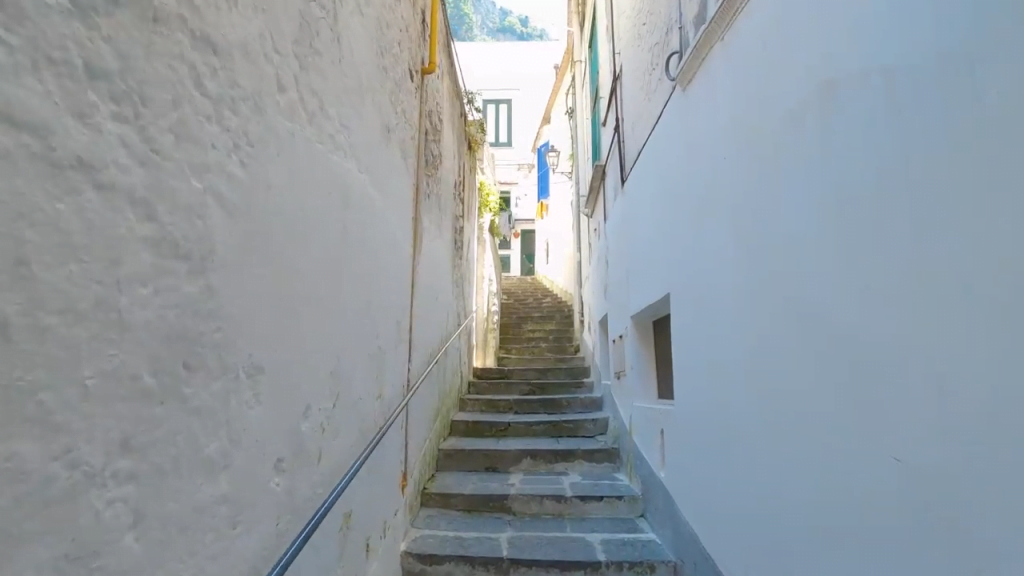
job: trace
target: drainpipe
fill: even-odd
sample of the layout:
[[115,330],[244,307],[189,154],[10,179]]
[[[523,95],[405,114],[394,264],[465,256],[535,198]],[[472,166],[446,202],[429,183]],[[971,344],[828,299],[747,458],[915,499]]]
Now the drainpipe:
[[430,35],[428,64],[421,69],[422,75],[426,76],[434,74],[437,69],[437,52],[440,4],[441,0],[431,0]]

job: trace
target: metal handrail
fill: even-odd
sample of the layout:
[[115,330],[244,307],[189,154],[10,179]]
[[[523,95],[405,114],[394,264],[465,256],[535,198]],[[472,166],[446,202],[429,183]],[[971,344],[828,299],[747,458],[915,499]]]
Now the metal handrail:
[[268,576],[283,576],[287,571],[337,502],[387,433],[446,350],[475,316],[477,311],[475,309],[434,358],[388,419],[373,437],[344,475],[268,573]]

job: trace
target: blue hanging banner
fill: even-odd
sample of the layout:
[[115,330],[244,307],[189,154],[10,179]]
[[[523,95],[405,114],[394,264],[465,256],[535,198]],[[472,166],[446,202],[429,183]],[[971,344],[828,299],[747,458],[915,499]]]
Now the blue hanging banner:
[[547,153],[550,148],[550,142],[546,141],[537,148],[537,201],[538,199],[536,218],[541,220],[547,212],[547,204],[550,194],[550,170],[547,161]]

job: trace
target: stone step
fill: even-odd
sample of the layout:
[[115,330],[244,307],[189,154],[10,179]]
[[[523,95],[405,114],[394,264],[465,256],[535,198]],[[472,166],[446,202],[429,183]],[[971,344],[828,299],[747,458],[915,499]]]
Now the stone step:
[[559,298],[547,298],[543,297],[535,298],[503,298],[501,302],[502,307],[511,306],[518,308],[528,309],[539,308],[565,308],[572,309],[571,304]]
[[463,437],[594,437],[607,434],[609,425],[609,415],[597,412],[550,414],[540,413],[510,414],[482,412],[458,412],[451,421],[451,435]]
[[555,336],[572,336],[574,332],[571,322],[567,322],[560,326],[537,326],[533,323],[519,324],[502,323],[499,327],[499,336],[532,336],[536,337]]
[[499,347],[499,355],[548,357],[551,356],[570,356],[576,354],[575,346],[571,344],[521,345],[506,345],[502,343]]
[[503,307],[501,311],[500,317],[502,321],[532,321],[536,320],[549,321],[572,321],[572,315],[571,308],[567,310],[560,310],[553,308],[549,310],[537,310],[533,309],[513,310]]
[[436,468],[438,472],[456,471],[479,472],[574,471],[579,472],[602,471],[614,471],[618,466],[618,450],[606,436],[591,438],[473,438],[452,436],[443,441],[439,447]]
[[526,356],[504,355],[499,354],[497,361],[499,367],[561,367],[584,366],[587,360],[581,356],[572,355],[560,356]]
[[506,302],[502,301],[500,309],[502,313],[518,314],[535,313],[558,313],[571,315],[572,311],[572,307],[565,303],[549,303],[545,302],[541,303],[533,302]]
[[564,329],[573,330],[573,323],[571,317],[565,318],[543,318],[545,317],[525,319],[519,318],[507,319],[503,317],[500,320],[500,326],[502,330],[510,330],[527,328],[530,329]]
[[552,396],[579,394],[583,395],[592,394],[594,390],[593,381],[580,380],[540,381],[481,380],[469,380],[469,394],[475,396]]
[[508,282],[503,279],[502,288],[508,288],[509,291],[520,292],[543,291],[553,293],[553,291],[542,283],[536,282]]
[[499,340],[503,342],[505,337],[518,337],[537,338],[560,337],[573,337],[574,332],[571,327],[559,328],[543,328],[521,327],[507,327],[503,325],[499,330]]
[[468,394],[460,398],[460,410],[466,412],[483,412],[505,414],[575,414],[600,411],[604,405],[602,395],[594,394],[542,395],[529,396],[511,395],[506,396],[498,395],[476,395]]
[[569,304],[571,302],[553,293],[502,293],[502,301],[530,302],[533,301],[557,302],[565,304]]
[[552,307],[551,309],[515,309],[505,306],[503,306],[500,312],[500,318],[504,321],[530,321],[534,320],[551,321],[563,321],[567,320],[571,322],[573,319],[571,309],[564,310]]
[[[624,476],[612,473],[592,474],[491,473],[487,472],[442,472],[434,475],[422,492],[421,507],[466,512],[506,513],[521,516],[528,515],[559,516],[563,518],[600,517],[618,517],[633,518],[643,515],[643,505],[640,495]],[[589,476],[600,481],[587,480]]]
[[481,380],[575,380],[586,379],[590,377],[590,366],[579,366],[577,367],[482,367],[473,369],[474,378]]
[[481,513],[464,513],[423,508],[414,520],[401,554],[402,576],[453,576],[457,575],[500,576],[678,576],[682,569],[666,550],[642,518],[564,518],[533,516],[524,517]]
[[522,345],[541,346],[550,344],[553,345],[574,345],[574,337],[571,332],[567,335],[563,334],[549,335],[527,335],[523,336],[509,335],[500,335],[499,346],[517,346]]

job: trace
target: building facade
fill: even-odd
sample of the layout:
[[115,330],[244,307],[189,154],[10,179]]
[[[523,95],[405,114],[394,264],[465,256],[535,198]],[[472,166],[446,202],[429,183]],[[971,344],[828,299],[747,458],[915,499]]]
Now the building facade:
[[1015,488],[1024,482],[1023,366],[1018,358],[1024,343],[1024,260],[1017,253],[1024,240],[1018,221],[1024,205],[1016,157],[1024,147],[1024,77],[1015,56],[1023,51],[1024,6],[1012,2],[970,3],[934,0],[823,2],[808,0],[569,0],[571,68],[551,89],[567,113],[547,115],[535,139],[567,146],[574,162],[566,212],[545,222],[567,250],[581,261],[569,280],[547,268],[578,294],[581,348],[593,361],[636,479],[643,484],[650,523],[693,574],[785,576],[1024,573],[1024,560],[1014,551],[1024,531],[1024,508]]
[[533,276],[536,272],[537,259],[536,212],[536,179],[531,176],[535,161],[534,153],[531,149],[539,120],[543,112],[556,67],[564,51],[564,42],[546,41],[542,42],[456,42],[456,50],[464,73],[467,89],[475,94],[486,123],[488,144],[495,157],[496,176],[503,205],[513,213],[512,233],[498,244],[504,274]]

